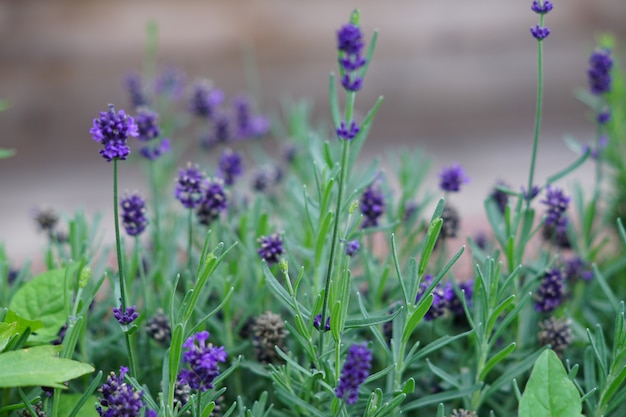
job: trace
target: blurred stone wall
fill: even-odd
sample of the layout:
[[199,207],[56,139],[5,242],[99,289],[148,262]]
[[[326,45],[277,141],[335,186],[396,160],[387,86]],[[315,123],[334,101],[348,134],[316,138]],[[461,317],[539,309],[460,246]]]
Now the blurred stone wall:
[[[530,151],[536,82],[536,43],[527,30],[539,20],[530,10],[530,1],[521,0],[359,1],[236,0],[226,1],[76,1],[62,0],[18,1],[4,0],[0,2],[0,97],[10,100],[11,108],[0,115],[0,146],[18,149],[18,156],[0,163],[0,242],[5,241],[10,252],[24,254],[36,237],[28,210],[43,202],[70,211],[78,204],[92,211],[108,208],[110,197],[110,166],[97,158],[97,148],[88,134],[92,119],[111,102],[123,108],[128,101],[121,82],[128,70],[140,70],[144,52],[146,23],[154,20],[160,28],[158,63],[179,65],[191,79],[209,77],[229,94],[246,91],[246,78],[243,67],[243,50],[253,48],[262,89],[262,104],[266,111],[277,107],[282,97],[313,99],[318,119],[328,118],[327,93],[328,73],[336,70],[335,32],[355,6],[361,8],[363,28],[368,37],[376,27],[381,30],[377,50],[357,105],[364,112],[381,94],[386,97],[365,150],[366,157],[376,155],[392,144],[424,147],[440,165],[455,160],[475,169],[475,188],[481,192],[494,177],[515,178],[526,170]],[[544,162],[553,157],[569,160],[561,154],[560,137],[567,132],[583,138],[592,132],[584,107],[571,96],[577,86],[585,87],[587,58],[594,45],[594,37],[607,30],[617,36],[623,46],[626,36],[626,2],[622,0],[555,0],[555,8],[545,19],[553,34],[545,41],[545,65]],[[487,150],[494,164],[484,163]],[[130,179],[138,172],[128,167]],[[142,187],[139,179],[130,184]]]

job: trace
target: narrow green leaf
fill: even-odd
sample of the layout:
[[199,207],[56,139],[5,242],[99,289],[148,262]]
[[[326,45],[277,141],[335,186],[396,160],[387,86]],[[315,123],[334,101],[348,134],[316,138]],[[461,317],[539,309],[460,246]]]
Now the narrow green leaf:
[[331,112],[333,123],[335,127],[339,127],[341,122],[341,118],[340,114],[339,105],[336,87],[335,80],[335,74],[331,72],[329,79],[329,88],[330,104]]
[[5,159],[11,157],[15,155],[16,151],[12,149],[8,149],[0,148],[0,159]]
[[580,395],[574,383],[568,378],[567,373],[556,353],[547,348],[537,359],[519,404],[519,417],[569,417],[581,415],[582,407]]
[[47,386],[57,388],[66,388],[64,382],[94,371],[91,365],[68,359],[60,358],[56,356],[61,349],[61,346],[44,345],[15,351],[11,351],[0,354],[0,387],[4,388],[13,387],[38,386]]
[[403,331],[402,338],[402,343],[407,343],[412,333],[417,325],[428,311],[433,303],[434,297],[431,292],[427,297],[420,301],[420,303],[415,311],[411,314],[406,323]]
[[587,149],[585,153],[584,153],[577,159],[571,164],[560,171],[552,175],[547,178],[546,183],[548,185],[553,183],[564,177],[582,165],[590,155],[590,149]]
[[504,348],[490,359],[486,363],[479,376],[480,380],[483,381],[491,369],[503,360],[515,350],[516,343],[513,342]]
[[436,218],[430,223],[428,231],[426,237],[426,242],[421,253],[418,271],[418,275],[421,276],[424,274],[432,253],[444,221],[440,218]]
[[391,314],[387,314],[381,315],[364,317],[360,316],[353,318],[348,318],[345,323],[345,328],[361,328],[368,327],[393,320],[397,316],[402,312],[404,306],[400,306],[400,308],[396,309]]

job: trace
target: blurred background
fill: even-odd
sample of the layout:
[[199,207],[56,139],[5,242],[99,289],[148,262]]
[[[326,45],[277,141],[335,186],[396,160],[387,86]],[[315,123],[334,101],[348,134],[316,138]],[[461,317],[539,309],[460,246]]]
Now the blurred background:
[[[368,39],[376,27],[381,33],[363,91],[357,97],[357,108],[365,113],[380,94],[386,96],[363,153],[366,160],[382,154],[391,146],[420,147],[433,159],[431,190],[438,171],[455,161],[464,166],[472,181],[458,198],[464,216],[483,222],[482,201],[498,178],[516,187],[526,181],[532,143],[536,81],[536,43],[528,31],[539,19],[530,9],[530,0],[349,1],[243,0],[221,1],[78,1],[62,0],[20,1],[0,0],[0,98],[10,101],[10,109],[0,114],[0,147],[17,149],[15,157],[0,161],[0,238],[12,259],[34,258],[46,243],[32,219],[34,209],[44,204],[69,213],[82,206],[89,213],[104,212],[106,228],[112,229],[111,165],[101,159],[89,133],[93,118],[110,103],[128,109],[129,100],[122,83],[128,71],[140,71],[145,50],[147,22],[154,21],[159,25],[158,65],[177,65],[186,72],[188,82],[206,76],[229,95],[246,91],[244,51],[253,49],[261,87],[262,111],[271,113],[284,98],[310,98],[315,104],[315,120],[329,122],[327,87],[329,72],[336,71],[336,30],[348,20],[352,8],[361,8],[363,29]],[[537,171],[538,182],[576,158],[561,141],[566,133],[585,143],[591,140],[594,131],[587,109],[572,96],[575,88],[585,88],[587,60],[599,34],[613,33],[622,45],[626,35],[626,0],[555,0],[555,8],[545,19],[553,34],[545,41],[545,86],[544,119]],[[126,165],[121,168],[121,188],[148,190],[140,176],[140,168]],[[574,175],[586,185],[591,168],[588,164]]]

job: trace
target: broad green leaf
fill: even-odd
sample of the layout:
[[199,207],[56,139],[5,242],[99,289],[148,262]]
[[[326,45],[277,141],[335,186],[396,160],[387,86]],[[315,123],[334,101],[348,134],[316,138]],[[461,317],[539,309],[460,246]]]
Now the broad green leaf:
[[582,405],[580,395],[575,385],[569,378],[566,371],[557,355],[551,349],[547,349],[537,358],[519,405],[519,417],[568,417],[581,415]]
[[0,148],[0,159],[3,159],[11,157],[16,153],[16,151],[12,149],[8,149]]
[[[80,394],[64,394],[60,396],[59,405],[59,416],[69,416],[70,414],[81,399],[82,395]],[[97,401],[97,396],[90,396],[85,403],[84,403],[75,416],[78,417],[100,417],[94,405]]]
[[44,343],[53,340],[67,319],[67,313],[65,306],[70,294],[65,285],[66,268],[48,271],[37,276],[17,290],[8,307],[18,315],[28,320],[40,320],[43,324],[43,328],[39,329],[31,336],[30,340]]
[[94,371],[91,365],[68,359],[60,358],[56,356],[63,347],[46,345],[7,352],[0,354],[0,388],[34,386],[45,386],[57,388],[66,388],[63,384],[64,382]]
[[19,333],[17,329],[17,322],[8,323],[2,322],[0,325],[0,352],[5,348],[11,338],[15,335]]
[[16,326],[17,333],[23,334],[27,327],[30,328],[31,332],[35,332],[40,329],[44,326],[43,322],[39,320],[30,320],[20,316],[12,310],[8,310],[4,322],[7,323],[15,323],[17,327]]

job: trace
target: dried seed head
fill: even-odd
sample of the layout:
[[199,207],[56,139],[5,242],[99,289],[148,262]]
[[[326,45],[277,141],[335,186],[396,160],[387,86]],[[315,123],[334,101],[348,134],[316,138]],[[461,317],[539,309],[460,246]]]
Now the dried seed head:
[[165,346],[169,345],[171,338],[171,327],[169,319],[165,316],[162,309],[158,309],[155,315],[154,315],[147,321],[146,326],[146,331],[148,335],[158,343]]
[[541,346],[550,345],[551,347],[559,356],[563,354],[569,346],[572,340],[571,320],[567,319],[558,319],[553,316],[539,323],[540,330],[538,334],[539,343]]
[[285,339],[288,332],[285,328],[284,322],[281,316],[268,311],[257,318],[253,327],[253,344],[256,350],[258,360],[263,363],[272,363],[279,362],[280,358],[276,352],[275,347],[285,351]]

